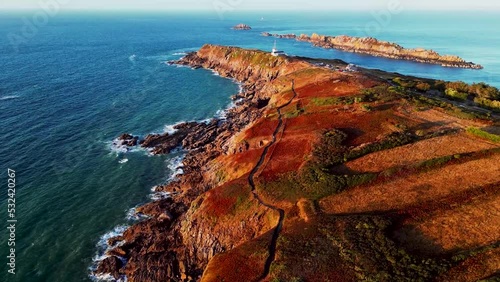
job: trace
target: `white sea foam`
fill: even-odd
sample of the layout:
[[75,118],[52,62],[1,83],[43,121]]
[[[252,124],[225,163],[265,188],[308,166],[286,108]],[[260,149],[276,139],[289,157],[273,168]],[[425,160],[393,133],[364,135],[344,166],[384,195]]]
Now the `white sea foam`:
[[156,201],[164,199],[166,199],[170,198],[172,194],[169,192],[154,192],[156,193],[152,193],[149,197],[153,200]]
[[[118,279],[116,279],[112,276],[108,274],[96,274],[93,272],[97,269],[97,265],[102,261],[108,258],[107,252],[111,250],[114,247],[120,246],[124,244],[124,242],[119,242],[113,246],[108,245],[108,240],[115,237],[122,236],[125,231],[130,226],[121,225],[114,228],[114,229],[103,235],[99,238],[99,242],[97,242],[97,252],[92,260],[92,264],[89,269],[90,271],[90,278],[94,281],[98,282],[105,281],[113,281],[122,282],[127,281],[127,277],[123,276]],[[121,257],[117,257],[125,264],[127,263],[126,259]]]
[[9,100],[18,98],[21,96],[15,95],[9,95],[11,96],[6,96],[0,97],[0,100]]
[[238,85],[238,89],[239,93],[243,93],[244,92],[244,88],[243,84],[235,80],[233,81]]
[[97,282],[126,282],[128,281],[126,277],[126,276],[123,275],[116,279],[111,275],[109,274],[99,274],[97,275],[91,274],[91,280]]
[[121,164],[124,164],[128,162],[129,160],[126,158],[119,160],[120,165]]
[[150,218],[150,217],[144,214],[140,213],[137,212],[137,207],[135,207],[128,210],[127,209],[126,215],[126,219],[129,221],[139,221]]
[[211,123],[211,122],[213,118],[209,118],[205,119],[199,121],[197,122],[207,124]]
[[136,60],[137,56],[137,55],[134,54],[130,56],[129,59],[132,63],[133,62]]
[[112,141],[108,142],[106,142],[107,144],[108,149],[117,156],[121,155],[121,154],[133,152],[145,151],[144,149],[139,146],[130,147],[125,145],[122,145],[120,140],[117,138]]
[[185,155],[186,154],[181,154],[183,155],[177,156],[168,161],[167,167],[172,173],[168,179],[168,181],[172,181],[173,180],[178,176],[183,174],[184,173],[183,168],[183,162]]
[[235,107],[236,107],[236,102],[240,101],[238,100],[236,101],[231,101],[225,109],[221,109],[216,112],[215,117],[216,118],[222,120],[226,120],[227,118],[227,114],[229,110]]
[[[124,275],[116,279],[110,274],[96,274],[94,273],[99,263],[109,257],[106,253],[114,247],[121,246],[125,242],[118,242],[113,246],[108,245],[108,239],[123,235],[126,230],[129,226],[121,225],[116,227],[111,231],[101,236],[97,244],[97,252],[93,259],[93,264],[89,267],[90,273],[89,275],[92,281],[99,282],[110,281],[121,282],[125,282],[128,280]],[[126,259],[121,257],[117,257],[125,264],[126,264]]]
[[184,56],[188,54],[185,52],[175,52],[177,53],[173,53],[172,55],[177,56]]
[[99,260],[105,259],[106,257],[105,252],[112,246],[109,246],[108,241],[110,239],[118,236],[122,236],[129,226],[125,225],[119,225],[112,230],[101,236],[97,244],[98,250],[100,250],[99,254],[96,257],[96,259],[101,258],[103,258]]
[[179,122],[178,122],[174,124],[165,125],[164,128],[164,133],[173,134],[177,132],[178,130],[174,128],[174,127],[183,123],[185,122],[183,121]]
[[126,219],[129,220],[134,221],[139,219],[137,215],[137,212],[135,207],[133,208],[132,208],[128,210],[127,209],[126,215]]

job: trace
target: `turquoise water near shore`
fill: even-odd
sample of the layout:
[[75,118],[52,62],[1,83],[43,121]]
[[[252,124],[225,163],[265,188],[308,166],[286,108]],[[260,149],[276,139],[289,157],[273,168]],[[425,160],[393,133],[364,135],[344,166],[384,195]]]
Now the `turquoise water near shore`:
[[[325,12],[313,14],[281,13],[227,13],[222,21],[215,12],[191,14],[105,12],[97,13],[62,13],[50,19],[46,25],[39,28],[35,35],[15,51],[7,39],[9,33],[19,33],[23,25],[22,17],[30,18],[34,12],[0,12],[0,122],[3,133],[0,146],[1,182],[0,198],[1,202],[0,221],[6,219],[7,167],[17,171],[17,275],[7,274],[7,231],[0,235],[0,257],[4,259],[0,281],[90,281],[89,268],[99,249],[97,245],[104,235],[118,226],[132,223],[126,219],[128,209],[148,201],[151,187],[168,180],[174,169],[172,163],[179,154],[152,157],[143,151],[124,153],[111,149],[111,141],[123,132],[144,135],[151,132],[163,132],[167,126],[180,121],[201,120],[212,117],[230,104],[229,96],[238,92],[238,86],[233,81],[221,78],[208,71],[166,65],[165,61],[182,57],[185,52],[196,50],[206,43],[230,45],[267,50],[273,47],[274,39],[260,36],[260,32],[341,34],[356,35],[374,18],[369,12]],[[485,81],[500,87],[500,37],[498,13],[457,13],[445,15],[439,13],[403,12],[392,17],[390,23],[373,36],[409,47],[431,48],[443,53],[455,54],[485,66],[485,70],[463,70],[373,57],[311,47],[308,43],[285,40],[278,40],[278,46],[289,54],[314,57],[338,58],[364,66],[426,77],[473,82]],[[252,31],[234,31],[229,28],[241,22],[251,25]]]

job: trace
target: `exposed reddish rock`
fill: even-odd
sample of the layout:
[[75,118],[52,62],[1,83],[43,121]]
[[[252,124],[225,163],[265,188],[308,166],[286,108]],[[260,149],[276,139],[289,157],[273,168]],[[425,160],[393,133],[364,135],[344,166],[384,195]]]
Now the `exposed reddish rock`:
[[117,138],[119,139],[117,140],[121,141],[120,145],[122,145],[132,147],[137,145],[138,143],[139,138],[137,136],[133,136],[129,134],[123,134]]
[[273,36],[277,38],[294,39],[311,43],[315,46],[325,48],[333,48],[348,52],[366,54],[374,56],[413,61],[422,63],[437,64],[447,67],[474,69],[482,69],[482,66],[471,62],[467,62],[463,59],[457,56],[447,55],[442,55],[432,50],[428,50],[420,48],[411,49],[407,49],[395,43],[384,41],[371,37],[353,37],[344,35],[336,36],[327,36],[314,33],[310,36],[303,34],[299,36],[292,34],[272,34],[265,32],[262,36]]
[[239,24],[235,26],[232,28],[235,30],[249,30],[253,29],[248,25],[244,24]]
[[123,262],[117,257],[115,256],[111,256],[101,261],[96,271],[94,272],[97,274],[108,274],[112,275],[115,279],[119,279],[121,275],[120,271],[123,266]]
[[113,237],[109,239],[108,239],[107,243],[109,244],[107,245],[113,246],[117,243],[121,241],[123,241],[124,238],[121,236],[116,236],[118,237]]
[[106,254],[110,256],[124,257],[128,255],[127,254],[125,250],[124,250],[120,247],[116,247],[111,250],[107,251],[107,253]]

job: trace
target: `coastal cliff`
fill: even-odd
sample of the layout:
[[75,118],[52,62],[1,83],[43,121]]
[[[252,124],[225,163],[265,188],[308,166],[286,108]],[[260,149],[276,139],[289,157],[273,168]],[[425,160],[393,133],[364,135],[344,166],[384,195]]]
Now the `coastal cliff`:
[[[187,55],[175,64],[210,69],[222,76],[234,79],[243,85],[235,107],[228,110],[225,119],[214,119],[206,123],[185,123],[176,126],[177,132],[148,136],[143,140],[126,134],[121,137],[128,146],[140,144],[158,154],[166,154],[179,145],[188,151],[183,161],[183,174],[171,183],[157,187],[156,192],[171,192],[171,197],[147,204],[136,209],[145,219],[127,229],[122,236],[110,239],[108,257],[99,264],[95,273],[107,273],[117,278],[125,275],[129,281],[352,281],[360,279],[394,281],[410,277],[423,280],[438,277],[443,281],[468,281],[495,275],[497,263],[485,264],[481,260],[498,261],[498,218],[488,206],[498,203],[498,164],[500,153],[498,144],[465,134],[465,126],[497,126],[494,122],[486,120],[461,120],[438,108],[410,89],[392,86],[386,78],[392,75],[360,71],[345,73],[326,66],[333,62],[274,56],[263,51],[211,45],[205,45],[198,51]],[[447,232],[435,232],[436,222],[447,221]],[[453,218],[464,218],[462,214],[470,214],[465,225]],[[477,218],[489,219],[477,226]],[[463,185],[463,181],[475,182],[474,186]],[[476,235],[476,230],[486,230],[485,234]],[[455,109],[450,101],[448,110]]]
[[331,48],[344,51],[401,60],[406,60],[423,63],[434,64],[438,64],[445,67],[463,68],[470,69],[482,69],[482,66],[471,62],[468,62],[458,56],[442,55],[432,50],[428,50],[420,48],[412,49],[407,49],[395,43],[385,41],[381,41],[375,38],[369,37],[353,37],[344,35],[336,36],[327,36],[314,33],[310,36],[303,34],[298,36],[294,34],[271,34],[264,31],[263,36],[272,36],[277,38],[294,39],[298,41],[310,42],[315,46],[325,48]]
[[[131,227],[120,237],[110,240],[110,246],[117,246],[108,252],[109,257],[102,261],[97,268],[97,273],[110,273],[116,278],[126,275],[129,281],[195,281],[199,279],[203,270],[214,255],[231,249],[235,246],[252,239],[273,228],[277,219],[270,209],[259,204],[257,200],[249,198],[250,190],[233,191],[232,194],[242,194],[239,198],[246,209],[240,213],[224,218],[231,209],[231,203],[212,189],[221,185],[225,189],[234,189],[249,183],[238,181],[241,176],[249,173],[253,162],[264,140],[241,140],[234,135],[261,117],[273,94],[279,92],[283,85],[273,86],[266,85],[277,77],[312,66],[306,62],[280,57],[274,57],[262,51],[240,49],[240,48],[206,45],[197,52],[189,54],[181,60],[174,63],[196,68],[202,67],[216,71],[219,75],[237,80],[242,84],[244,91],[237,95],[241,100],[236,107],[227,110],[225,120],[213,120],[208,123],[186,123],[177,125],[175,134],[149,135],[140,142],[142,147],[150,148],[153,154],[164,154],[179,146],[189,150],[183,162],[183,174],[171,183],[156,188],[156,192],[168,192],[175,193],[174,197],[147,204],[137,209],[138,213],[149,218]],[[137,145],[137,137],[125,134],[120,137],[124,145]],[[126,260],[126,264],[117,263],[116,256]]]

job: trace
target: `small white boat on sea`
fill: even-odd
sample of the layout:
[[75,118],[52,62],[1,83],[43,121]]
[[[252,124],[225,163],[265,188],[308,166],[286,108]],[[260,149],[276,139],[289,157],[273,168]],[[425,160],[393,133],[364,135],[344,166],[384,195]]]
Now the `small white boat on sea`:
[[275,40],[274,46],[271,53],[274,56],[282,56],[286,55],[284,51],[282,51],[278,50],[276,45],[276,41]]

